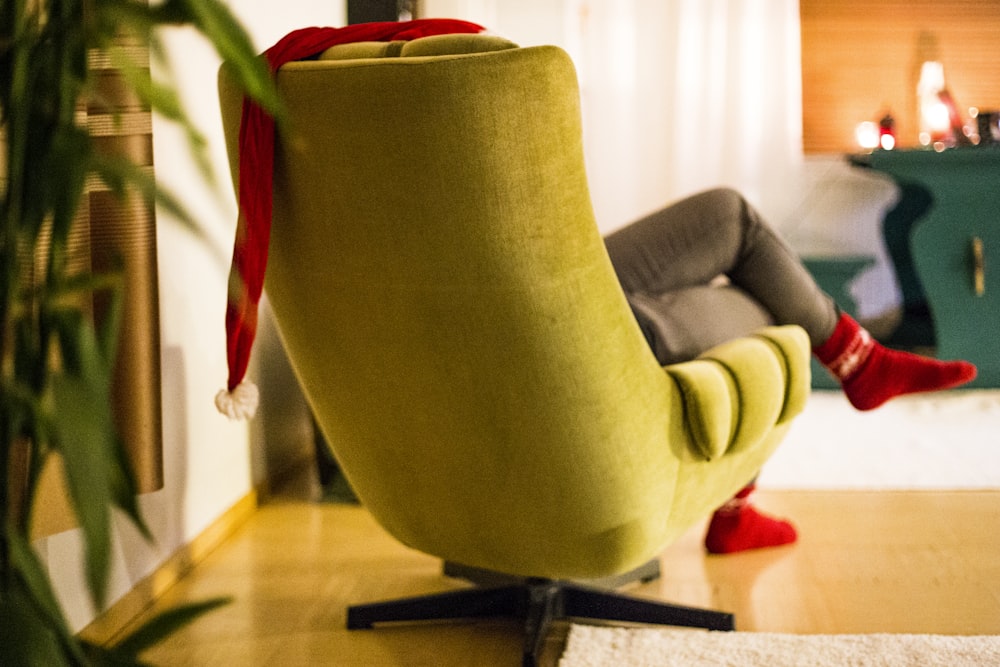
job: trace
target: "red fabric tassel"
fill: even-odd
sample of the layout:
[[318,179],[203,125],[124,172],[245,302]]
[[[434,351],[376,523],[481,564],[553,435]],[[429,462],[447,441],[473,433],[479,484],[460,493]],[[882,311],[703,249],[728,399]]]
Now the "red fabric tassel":
[[[238,220],[229,283],[229,292],[226,316],[227,353],[229,368],[228,389],[231,393],[242,381],[246,371],[257,325],[257,309],[263,286],[267,260],[272,211],[272,187],[275,122],[261,107],[251,100],[244,100],[239,138],[239,159],[240,177],[238,191],[240,214]],[[482,32],[484,28],[473,23],[449,19],[419,19],[414,21],[358,24],[339,28],[310,27],[291,32],[264,53],[273,74],[286,63],[315,56],[334,45],[354,42],[410,40],[431,35]]]

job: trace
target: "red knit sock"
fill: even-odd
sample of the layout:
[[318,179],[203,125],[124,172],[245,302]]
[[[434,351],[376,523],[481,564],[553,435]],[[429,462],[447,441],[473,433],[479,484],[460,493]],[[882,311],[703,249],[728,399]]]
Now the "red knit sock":
[[714,512],[704,540],[706,549],[711,554],[727,554],[756,549],[785,545],[796,541],[797,535],[795,528],[787,521],[766,516],[757,511],[749,501],[748,497],[754,489],[754,485],[749,485],[742,490],[731,500]]
[[874,340],[869,333],[847,314],[842,314],[833,333],[827,341],[812,350],[817,358],[838,378],[849,401],[859,410],[872,410],[894,397],[905,394],[941,390],[964,384],[975,378],[977,370],[973,364],[963,361],[941,361],[906,352],[888,349]]

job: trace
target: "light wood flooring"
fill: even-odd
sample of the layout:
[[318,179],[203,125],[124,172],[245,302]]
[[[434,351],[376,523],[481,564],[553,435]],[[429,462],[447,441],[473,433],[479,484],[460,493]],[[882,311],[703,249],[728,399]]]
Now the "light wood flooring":
[[[762,509],[795,519],[801,540],[792,546],[733,556],[705,556],[701,544],[703,525],[696,526],[662,554],[662,578],[628,590],[635,595],[735,612],[738,630],[801,633],[875,633],[1000,634],[1000,491],[922,492],[760,492],[754,498]],[[431,666],[519,666],[522,636],[518,625],[505,621],[453,622],[346,631],[346,605],[454,589],[465,584],[442,576],[438,560],[402,547],[377,526],[361,506],[314,502],[312,492],[299,486],[269,499],[252,518],[163,597],[157,608],[222,595],[233,596],[233,603],[200,619],[145,655],[160,666],[240,665]],[[542,664],[556,665],[567,627],[561,623],[549,634]]]

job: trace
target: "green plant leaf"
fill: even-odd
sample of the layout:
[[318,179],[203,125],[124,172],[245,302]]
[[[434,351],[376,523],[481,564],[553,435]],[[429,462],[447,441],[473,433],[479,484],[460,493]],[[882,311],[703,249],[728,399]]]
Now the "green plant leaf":
[[173,76],[167,63],[164,61],[164,69],[167,73],[168,81],[160,82],[154,79],[147,68],[133,61],[129,56],[128,51],[116,45],[112,45],[107,49],[112,61],[124,78],[129,88],[146,104],[155,112],[164,118],[179,125],[185,133],[191,154],[194,158],[201,174],[212,185],[215,181],[207,151],[208,141],[186,114],[173,81]]
[[205,614],[231,602],[231,598],[221,597],[204,601],[171,608],[155,616],[135,631],[120,641],[114,648],[114,653],[123,656],[138,657],[142,652],[155,645],[175,632]]
[[226,6],[217,0],[179,0],[177,3],[185,6],[194,24],[211,42],[222,59],[232,64],[237,79],[244,91],[274,117],[279,120],[283,115],[281,100],[265,59],[258,56],[249,36]]
[[[280,99],[265,61],[259,57],[246,33],[221,0],[1,0],[0,5],[0,121],[3,125],[5,178],[0,193],[0,509],[0,664],[91,664],[67,626],[43,565],[28,542],[29,510],[9,520],[7,455],[13,443],[29,443],[26,490],[30,510],[44,458],[57,451],[64,459],[68,489],[83,538],[87,587],[96,606],[103,606],[110,562],[111,512],[118,506],[150,537],[138,508],[134,478],[114,428],[110,399],[119,315],[115,296],[110,314],[96,330],[79,305],[121,279],[113,275],[71,274],[67,236],[88,177],[96,174],[120,197],[140,195],[159,204],[194,231],[200,230],[175,197],[159,190],[151,173],[124,159],[100,154],[79,113],[100,94],[87,64],[90,49],[110,49],[123,74],[122,84],[157,113],[180,124],[188,136],[192,154],[200,165],[208,165],[205,141],[184,111],[172,81],[152,82],[144,63],[130,62],[127,50],[113,51],[121,40],[149,44],[152,55],[163,55],[156,28],[169,24],[196,29],[231,64],[246,92],[280,120]],[[163,614],[127,640],[123,646],[103,651],[100,664],[140,664],[135,654],[222,601],[213,601]]]
[[75,126],[64,126],[57,129],[53,134],[49,151],[40,169],[44,169],[50,178],[40,179],[49,190],[42,195],[51,202],[53,223],[52,228],[53,239],[58,248],[65,243],[73,220],[85,189],[86,178],[90,165],[87,158],[92,152],[92,140],[85,130]]
[[[138,488],[128,460],[124,444],[113,428],[111,435],[113,442],[110,454],[115,457],[115,464],[107,469],[109,489],[114,506],[124,511],[146,539],[152,541],[153,537],[141,514],[138,504]],[[114,362],[117,358],[119,337],[123,312],[123,300],[119,272],[108,276],[116,280],[113,289],[105,290],[110,293],[100,324],[95,333],[99,359],[105,364],[106,370],[100,369],[101,374],[107,373],[109,395],[111,390],[110,380]],[[108,415],[113,419],[109,409]]]
[[199,227],[195,219],[181,202],[170,193],[158,188],[154,175],[124,158],[112,156],[95,156],[93,164],[94,171],[116,196],[123,197],[131,190],[136,191],[148,201],[155,201],[165,211],[191,231],[198,231]]
[[105,275],[115,280],[114,286],[102,291],[109,297],[106,301],[101,317],[95,329],[95,341],[97,345],[95,361],[101,364],[100,372],[107,374],[109,391],[114,362],[117,357],[120,332],[123,313],[123,294],[121,282],[123,270],[119,264],[116,270],[110,271]]
[[111,507],[123,509],[148,540],[152,535],[142,519],[137,503],[135,483],[121,443],[116,433],[111,408],[111,383],[121,315],[120,290],[113,290],[100,329],[95,329],[76,309],[54,309],[49,316],[59,339],[63,368],[51,377],[53,406],[52,421],[52,444],[63,456],[70,495],[85,538],[86,567],[88,586],[96,605],[103,606],[108,571],[111,536]]
[[[73,664],[84,664],[85,660],[81,648],[67,625],[50,584],[44,567],[22,534],[5,521],[4,539],[7,549],[9,571],[6,571],[0,587],[0,657],[5,656],[7,651],[19,650],[13,645],[22,642],[30,645],[24,648],[32,658],[50,658],[55,655],[59,655],[59,660],[46,659],[35,661],[0,660],[2,665],[38,665],[61,664],[68,660]],[[6,641],[5,632],[16,633],[14,642]]]
[[44,364],[43,343],[39,338],[38,332],[34,321],[29,317],[21,316],[12,325],[15,343],[13,365],[14,377],[25,386],[37,391],[41,386],[38,376],[40,366]]
[[75,511],[85,538],[85,558],[88,587],[96,605],[101,608],[104,602],[107,582],[111,540],[111,506],[113,498],[108,483],[109,468],[118,462],[111,453],[113,448],[112,425],[107,414],[107,392],[95,392],[96,388],[84,378],[61,374],[53,376],[53,396],[58,409],[53,418],[58,449],[64,457],[68,487]]
[[0,665],[58,665],[66,662],[59,648],[60,643],[49,628],[39,616],[29,593],[16,584],[4,586],[0,592]]
[[104,602],[109,565],[111,538],[111,509],[114,499],[110,481],[119,462],[116,452],[117,443],[110,407],[110,365],[100,355],[97,337],[92,327],[69,314],[57,313],[53,317],[64,351],[72,350],[75,368],[68,367],[51,377],[53,409],[51,419],[53,427],[52,444],[64,457],[68,489],[85,539],[85,558],[88,587],[96,605],[101,608]]

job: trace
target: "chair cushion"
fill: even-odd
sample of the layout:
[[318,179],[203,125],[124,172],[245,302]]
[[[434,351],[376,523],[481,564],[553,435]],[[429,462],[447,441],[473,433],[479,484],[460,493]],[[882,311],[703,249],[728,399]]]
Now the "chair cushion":
[[380,42],[376,41],[362,41],[335,45],[325,50],[318,56],[318,60],[347,60],[371,58],[398,57],[405,42],[399,41]]
[[370,41],[338,44],[319,54],[318,60],[347,60],[373,58],[418,57],[482,53],[517,48],[517,44],[500,36],[483,34],[466,34],[462,33],[430,36],[407,41],[396,41],[384,42]]
[[[697,454],[711,461],[758,444],[774,425],[787,423],[803,409],[808,395],[808,339],[798,326],[773,326],[764,328],[752,335],[725,342],[708,350],[693,361],[670,365],[664,368],[679,386],[685,405],[685,414],[692,437],[691,445]],[[774,387],[787,387],[787,391],[775,392]]]
[[518,48],[517,44],[500,36],[485,34],[446,34],[426,37],[409,41],[404,46],[400,55],[406,57],[452,55],[490,52]]

